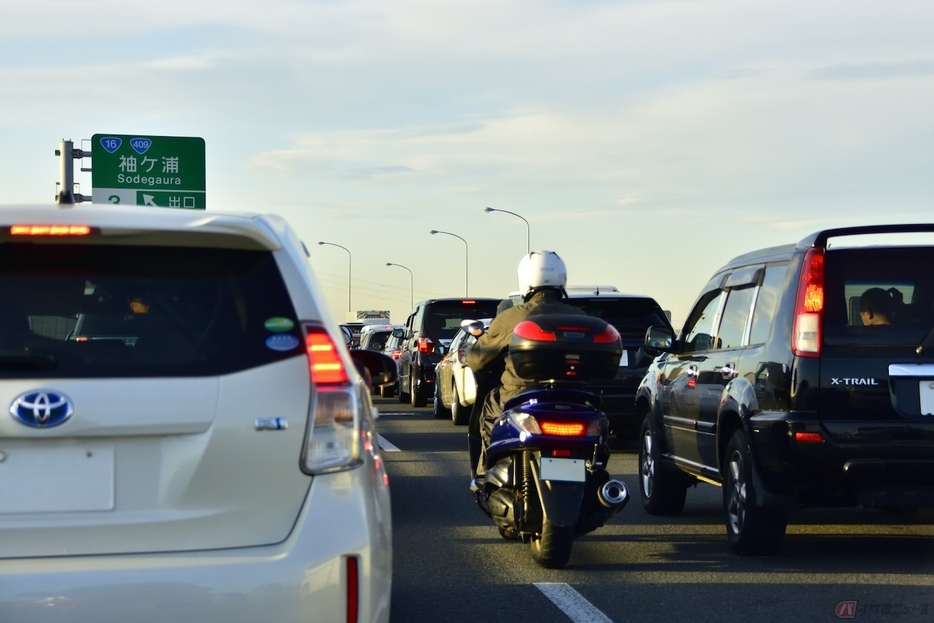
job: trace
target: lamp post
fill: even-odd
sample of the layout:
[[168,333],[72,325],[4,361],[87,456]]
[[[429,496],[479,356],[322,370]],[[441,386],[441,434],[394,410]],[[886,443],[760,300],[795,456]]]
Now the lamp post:
[[469,289],[469,283],[468,268],[469,264],[468,257],[468,244],[466,240],[460,236],[451,232],[436,230],[431,230],[429,233],[433,235],[438,234],[443,234],[455,237],[461,240],[465,245],[465,297],[470,296],[468,295]]
[[319,241],[318,245],[325,245],[334,246],[342,249],[347,252],[348,256],[348,313],[352,312],[351,297],[351,288],[352,280],[351,282],[352,268],[352,255],[349,249],[338,244],[327,242]]
[[387,262],[385,266],[396,266],[404,269],[409,272],[410,276],[410,309],[414,309],[414,276],[412,270],[405,266],[395,263]]
[[504,213],[509,214],[518,218],[525,222],[527,230],[527,253],[531,252],[530,251],[530,224],[525,218],[518,214],[510,211],[495,208],[491,207],[487,207],[483,210],[488,213],[493,212],[500,212]]

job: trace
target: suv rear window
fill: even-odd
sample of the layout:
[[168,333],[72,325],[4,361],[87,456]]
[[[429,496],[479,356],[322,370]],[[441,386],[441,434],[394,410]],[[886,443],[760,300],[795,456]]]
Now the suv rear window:
[[496,315],[496,311],[499,301],[481,301],[465,300],[463,301],[436,301],[428,304],[425,310],[423,323],[424,331],[429,336],[435,339],[449,339],[453,338],[464,319],[475,319],[490,318]]
[[[868,248],[827,251],[825,261],[825,342],[829,344],[859,343],[870,344],[919,344],[934,326],[934,273],[930,268],[934,263],[934,248],[902,247],[898,248]],[[864,320],[860,308],[876,311]],[[882,324],[863,324],[876,321]]]
[[0,247],[0,378],[54,378],[166,376],[205,376],[235,372],[303,353],[300,329],[287,291],[270,251],[201,248],[9,243]]
[[648,326],[666,327],[670,326],[667,319],[655,300],[651,298],[621,297],[603,297],[601,298],[569,298],[566,302],[592,316],[598,317],[614,326],[623,338],[634,338],[643,339]]

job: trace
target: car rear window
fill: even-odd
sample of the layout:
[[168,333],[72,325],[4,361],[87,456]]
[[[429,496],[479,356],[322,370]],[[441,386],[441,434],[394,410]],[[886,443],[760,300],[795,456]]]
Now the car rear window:
[[451,339],[460,327],[462,320],[488,318],[495,316],[497,307],[500,301],[496,299],[486,301],[466,299],[462,301],[436,301],[428,304],[425,311],[424,322],[424,331],[429,336],[436,339]]
[[828,251],[825,258],[825,301],[824,322],[826,343],[905,344],[918,345],[934,326],[934,273],[930,268],[934,263],[934,248],[922,247],[896,247],[892,248],[865,248]]
[[646,330],[649,326],[666,327],[670,326],[666,317],[655,300],[651,298],[637,297],[625,298],[606,297],[602,298],[570,298],[567,302],[588,314],[602,319],[615,327],[623,338],[633,337],[643,340]]
[[291,301],[272,254],[267,251],[210,248],[48,244],[38,245],[12,243],[0,245],[0,378],[32,378],[176,376],[204,376],[235,372],[303,353],[301,333]]

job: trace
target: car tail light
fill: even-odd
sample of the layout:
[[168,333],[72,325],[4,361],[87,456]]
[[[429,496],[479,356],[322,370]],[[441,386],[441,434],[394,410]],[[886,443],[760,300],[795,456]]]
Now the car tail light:
[[804,357],[819,357],[822,335],[822,321],[824,302],[824,249],[815,247],[808,250],[805,256],[799,280],[795,311],[792,349],[796,355]]
[[799,431],[794,433],[794,439],[796,442],[807,443],[823,443],[824,439],[820,432],[807,432]]
[[424,337],[420,337],[418,340],[418,352],[428,354],[434,353],[435,348],[434,344],[430,338]]
[[359,614],[359,559],[355,556],[349,556],[346,560],[346,623],[357,623]]
[[361,412],[364,408],[347,372],[341,353],[325,328],[317,325],[309,325],[305,327],[307,353],[309,360],[309,370],[313,387],[301,464],[304,473],[316,474],[354,468],[363,461],[360,430]]
[[398,360],[401,356],[402,350],[398,348],[395,348],[391,353],[391,358],[395,360]]

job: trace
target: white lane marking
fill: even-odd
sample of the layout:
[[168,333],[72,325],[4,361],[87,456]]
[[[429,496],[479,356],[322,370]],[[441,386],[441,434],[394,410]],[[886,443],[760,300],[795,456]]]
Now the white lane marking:
[[402,450],[390,442],[381,435],[377,434],[378,444],[380,448],[386,451],[400,451]]
[[575,623],[614,623],[607,617],[576,591],[566,583],[535,583],[534,586],[538,589]]

